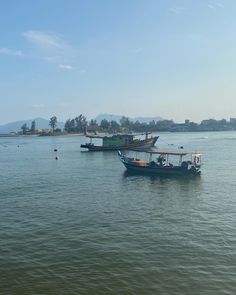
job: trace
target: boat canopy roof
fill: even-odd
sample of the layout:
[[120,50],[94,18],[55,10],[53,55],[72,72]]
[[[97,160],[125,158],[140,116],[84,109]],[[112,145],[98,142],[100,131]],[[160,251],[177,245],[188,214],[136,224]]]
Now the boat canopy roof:
[[185,156],[190,154],[198,156],[201,156],[201,154],[197,152],[186,152],[170,151],[146,151],[146,153],[152,154],[167,155],[181,156]]
[[86,137],[91,138],[98,138],[102,139],[105,138],[120,137],[132,137],[141,135],[152,134],[149,132],[147,133],[132,133],[134,134],[128,133],[122,133],[101,135],[92,135],[86,134]]
[[134,134],[115,134],[111,135],[86,135],[86,137],[91,138],[97,138],[102,139],[106,138],[121,137],[134,137]]

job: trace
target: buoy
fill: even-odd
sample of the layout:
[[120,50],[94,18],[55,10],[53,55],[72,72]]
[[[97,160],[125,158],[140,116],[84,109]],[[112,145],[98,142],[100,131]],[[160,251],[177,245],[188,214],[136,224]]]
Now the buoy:
[[60,158],[57,156],[56,155],[55,160],[58,160]]

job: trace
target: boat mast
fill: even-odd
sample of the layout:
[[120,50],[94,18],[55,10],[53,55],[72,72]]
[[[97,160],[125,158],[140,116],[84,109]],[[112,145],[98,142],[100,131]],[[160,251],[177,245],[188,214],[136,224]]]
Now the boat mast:
[[152,153],[150,153],[149,158],[149,162],[153,161],[152,160]]
[[184,155],[180,155],[179,165],[180,167],[182,162],[183,156]]

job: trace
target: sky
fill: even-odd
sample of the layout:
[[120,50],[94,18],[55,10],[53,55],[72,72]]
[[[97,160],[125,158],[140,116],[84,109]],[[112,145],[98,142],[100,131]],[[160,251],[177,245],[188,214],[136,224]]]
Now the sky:
[[159,116],[179,122],[189,119],[196,122],[211,118],[218,119],[236,117],[236,0],[230,0],[42,0],[38,1],[26,0],[9,0],[0,2],[0,124],[25,119],[32,119],[38,117],[49,118],[55,114],[61,122],[83,113],[90,120],[103,112],[131,117],[144,116]]

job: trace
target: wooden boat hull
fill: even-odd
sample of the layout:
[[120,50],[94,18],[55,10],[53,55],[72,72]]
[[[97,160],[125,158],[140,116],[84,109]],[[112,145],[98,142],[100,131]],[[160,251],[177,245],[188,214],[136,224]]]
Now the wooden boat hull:
[[139,150],[137,149],[143,150],[148,149],[153,146],[154,146],[158,138],[158,136],[154,137],[153,137],[146,140],[138,140],[126,145],[118,146],[111,146],[107,147],[101,146],[97,146],[89,143],[81,145],[81,148],[86,148],[90,151],[109,151],[128,150],[132,149]]
[[124,165],[128,171],[130,171],[142,174],[146,174],[165,175],[189,175],[200,174],[200,170],[198,173],[192,173],[188,170],[180,167],[174,167],[170,168],[162,167],[142,167],[134,165],[131,165],[127,163],[124,163]]

